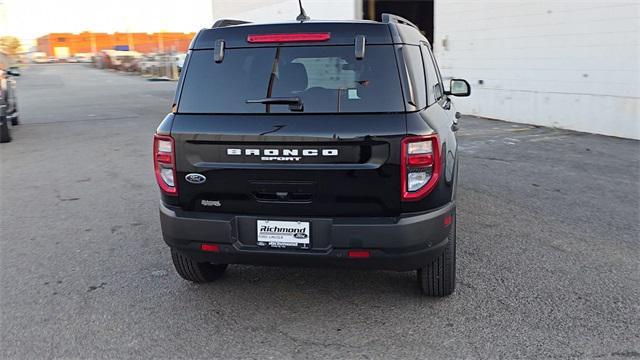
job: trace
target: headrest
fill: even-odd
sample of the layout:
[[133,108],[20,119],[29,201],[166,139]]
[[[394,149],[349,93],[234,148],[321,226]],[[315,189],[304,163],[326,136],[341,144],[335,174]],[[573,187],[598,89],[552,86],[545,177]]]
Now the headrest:
[[303,64],[297,63],[290,63],[282,66],[279,70],[279,78],[277,82],[279,91],[286,92],[302,91],[307,89],[308,83],[308,78],[307,74],[306,69]]

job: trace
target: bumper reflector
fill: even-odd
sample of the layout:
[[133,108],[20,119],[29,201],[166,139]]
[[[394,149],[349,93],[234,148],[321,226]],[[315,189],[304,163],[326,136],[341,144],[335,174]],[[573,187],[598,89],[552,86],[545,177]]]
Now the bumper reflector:
[[220,252],[220,246],[217,244],[201,244],[201,249],[202,251],[213,252]]
[[349,250],[348,253],[348,257],[351,258],[369,258],[370,256],[370,251],[368,250]]

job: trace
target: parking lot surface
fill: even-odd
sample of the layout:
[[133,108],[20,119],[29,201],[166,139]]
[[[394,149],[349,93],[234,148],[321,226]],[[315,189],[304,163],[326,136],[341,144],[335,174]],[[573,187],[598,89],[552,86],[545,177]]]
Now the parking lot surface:
[[419,296],[413,273],[231,266],[222,281],[198,286],[179,279],[173,269],[168,248],[162,241],[158,218],[158,191],[154,179],[151,152],[152,132],[171,106],[175,82],[149,82],[139,77],[74,65],[32,65],[19,80],[19,98],[23,124],[12,129],[13,142],[0,145],[0,272],[1,336],[0,359],[78,358],[271,358],[275,359],[306,358],[385,359],[406,358],[640,358],[640,142],[467,117],[462,119],[459,133],[461,158],[458,202],[458,277],[456,294],[440,300]]

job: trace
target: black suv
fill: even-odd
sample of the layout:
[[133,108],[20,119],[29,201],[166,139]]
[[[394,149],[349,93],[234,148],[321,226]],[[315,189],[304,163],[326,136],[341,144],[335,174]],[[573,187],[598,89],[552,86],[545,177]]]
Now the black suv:
[[428,42],[415,25],[402,18],[385,13],[381,22],[367,21],[327,22],[305,21],[271,24],[252,24],[234,20],[220,20],[210,29],[202,29],[193,39],[176,92],[173,109],[160,124],[154,139],[155,174],[161,190],[160,217],[164,239],[170,247],[176,271],[185,279],[200,283],[218,279],[229,264],[324,266],[383,269],[403,271],[416,270],[422,293],[438,297],[451,294],[455,288],[456,190],[458,162],[455,132],[458,125],[450,95],[469,96],[470,89],[467,81],[454,79],[446,90]]

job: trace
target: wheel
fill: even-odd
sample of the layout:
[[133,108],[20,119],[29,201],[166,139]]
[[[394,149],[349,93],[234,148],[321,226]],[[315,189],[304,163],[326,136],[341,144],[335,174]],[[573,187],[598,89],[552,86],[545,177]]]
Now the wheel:
[[7,124],[6,118],[4,119],[0,119],[0,143],[7,143],[11,141],[11,140],[8,123]]
[[171,252],[174,266],[177,272],[183,279],[197,283],[205,283],[214,281],[222,277],[227,267],[227,264],[213,264],[205,262],[195,262],[190,257],[186,256],[178,251],[172,249]]
[[448,242],[443,253],[430,264],[422,268],[417,270],[417,276],[418,284],[422,293],[427,296],[442,297],[450,295],[454,292],[455,288],[456,258],[456,216],[454,212],[453,220],[448,238]]

